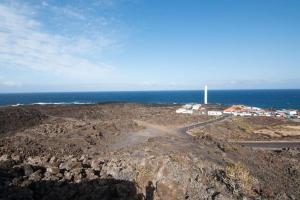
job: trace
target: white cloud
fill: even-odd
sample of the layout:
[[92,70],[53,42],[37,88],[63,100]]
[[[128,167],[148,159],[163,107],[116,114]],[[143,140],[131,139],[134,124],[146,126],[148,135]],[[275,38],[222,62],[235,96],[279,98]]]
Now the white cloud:
[[[100,33],[92,32],[90,37],[87,35],[72,35],[72,37],[68,37],[61,34],[54,34],[44,30],[46,25],[34,18],[34,13],[37,13],[34,9],[16,4],[10,5],[0,3],[0,68],[27,69],[40,72],[44,72],[54,76],[62,77],[67,80],[79,80],[89,82],[97,81],[99,78],[108,74],[112,71],[112,67],[102,62],[95,56],[95,52],[99,53],[111,45],[111,41]],[[63,8],[66,14],[85,20],[84,16],[69,9]],[[43,2],[44,6],[48,6],[47,2]]]
[[5,81],[1,83],[3,86],[11,87],[15,87],[23,85],[21,83],[17,83],[13,81]]

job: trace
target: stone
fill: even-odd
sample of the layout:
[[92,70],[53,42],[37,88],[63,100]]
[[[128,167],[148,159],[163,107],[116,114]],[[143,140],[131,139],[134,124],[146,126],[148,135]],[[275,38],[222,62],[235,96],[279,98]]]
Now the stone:
[[77,158],[73,158],[72,156],[71,161],[72,162],[78,162],[78,159]]
[[45,175],[44,173],[44,178],[41,180],[54,181],[58,181],[60,178],[54,175],[49,172],[46,171]]
[[73,169],[70,171],[72,174],[77,175],[82,174],[82,168],[76,168],[74,169]]
[[82,180],[83,176],[81,174],[79,175],[75,175],[74,178],[74,182],[76,183],[80,183]]
[[42,166],[43,165],[43,161],[41,157],[37,156],[35,157],[29,157],[27,158],[27,162],[28,164],[36,166],[37,165],[38,166]]
[[11,156],[14,161],[18,163],[21,162],[21,156],[13,154],[12,156]]
[[70,171],[71,169],[80,168],[81,168],[81,163],[77,161],[69,161],[67,162],[62,163],[59,165],[59,169],[64,170]]
[[31,174],[29,178],[29,180],[36,181],[34,182],[39,181],[43,178],[42,170],[37,170],[37,171]]
[[20,186],[23,187],[27,187],[34,181],[30,180],[26,179],[28,180],[24,180],[21,184]]
[[21,177],[17,177],[12,180],[12,185],[16,186],[21,184],[23,180],[23,178]]
[[58,158],[54,156],[50,158],[48,166],[51,167],[59,167],[60,163]]
[[74,178],[74,181],[77,183],[81,182],[81,181],[84,176],[82,172],[83,172],[82,168],[77,168],[73,169],[70,171]]
[[49,163],[51,163],[51,164],[55,162],[57,162],[58,159],[54,156],[50,158]]
[[64,174],[64,178],[67,180],[72,180],[73,178],[73,176],[71,172],[66,171]]
[[99,159],[93,159],[91,162],[91,168],[96,171],[101,171],[102,165],[104,162]]
[[26,176],[30,176],[33,172],[34,174],[34,171],[31,165],[25,164],[23,167],[25,177]]
[[53,175],[60,173],[60,169],[57,167],[49,167],[45,170],[48,172]]
[[0,162],[6,161],[10,159],[10,156],[6,154],[2,155],[0,158]]
[[86,167],[90,167],[90,161],[88,157],[89,156],[83,155],[82,155],[80,159],[79,159],[81,163],[82,161],[82,165]]
[[11,168],[16,164],[15,161],[9,158],[9,159],[1,161],[0,164],[0,168],[5,169],[10,169]]
[[88,157],[87,155],[82,155],[79,159],[79,161],[82,161],[89,158]]
[[93,180],[98,178],[98,176],[96,175],[94,170],[90,168],[86,169],[85,170],[86,178],[89,180]]

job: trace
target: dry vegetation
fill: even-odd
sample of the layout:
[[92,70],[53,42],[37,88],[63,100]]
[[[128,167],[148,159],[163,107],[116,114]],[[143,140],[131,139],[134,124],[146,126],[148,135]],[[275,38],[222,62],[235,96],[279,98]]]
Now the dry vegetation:
[[252,194],[253,192],[253,185],[255,180],[254,179],[245,165],[244,165],[240,162],[239,162],[235,164],[228,164],[228,166],[226,168],[226,173],[229,178],[238,183],[242,190],[249,194],[249,193]]
[[222,140],[230,141],[233,140],[257,140],[280,139],[282,138],[287,139],[300,139],[300,127],[299,123],[287,121],[286,120],[267,117],[230,117],[224,121],[214,124],[192,130],[192,134],[198,137],[210,137]]

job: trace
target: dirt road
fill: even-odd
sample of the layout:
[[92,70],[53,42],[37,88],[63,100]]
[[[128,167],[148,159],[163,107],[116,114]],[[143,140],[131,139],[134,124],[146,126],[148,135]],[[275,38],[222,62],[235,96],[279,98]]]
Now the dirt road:
[[229,117],[228,115],[224,115],[224,116],[216,118],[217,119],[214,119],[207,121],[196,123],[194,123],[190,125],[183,127],[179,129],[178,130],[179,133],[183,135],[189,134],[188,133],[188,131],[192,129],[198,128],[204,126],[214,123],[222,121]]
[[234,141],[230,142],[233,143],[238,144],[242,146],[249,147],[256,149],[273,150],[292,149],[300,149],[300,141]]

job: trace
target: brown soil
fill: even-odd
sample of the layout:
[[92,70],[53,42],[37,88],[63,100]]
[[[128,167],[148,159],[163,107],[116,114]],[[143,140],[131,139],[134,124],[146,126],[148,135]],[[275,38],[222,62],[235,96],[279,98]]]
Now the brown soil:
[[0,109],[1,128],[2,136],[0,140],[0,199],[78,199],[204,199],[240,199],[244,198],[255,199],[300,199],[299,189],[300,185],[300,153],[296,150],[275,152],[249,149],[228,143],[229,139],[273,139],[271,135],[261,134],[255,131],[265,129],[272,130],[281,127],[297,126],[297,124],[272,118],[230,118],[193,130],[195,137],[180,132],[179,128],[196,122],[207,121],[212,118],[205,116],[174,114],[178,106],[168,105],[109,104],[97,105],[58,105],[9,107]]
[[205,135],[228,141],[237,140],[281,140],[279,139],[289,140],[300,139],[300,134],[298,129],[296,128],[300,126],[300,123],[298,123],[282,119],[266,117],[230,117],[223,121],[217,123],[211,124],[207,126],[198,128],[193,130],[192,134],[196,136],[201,136]]

